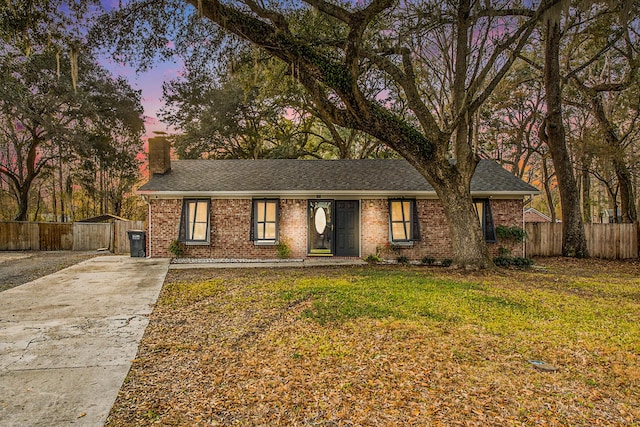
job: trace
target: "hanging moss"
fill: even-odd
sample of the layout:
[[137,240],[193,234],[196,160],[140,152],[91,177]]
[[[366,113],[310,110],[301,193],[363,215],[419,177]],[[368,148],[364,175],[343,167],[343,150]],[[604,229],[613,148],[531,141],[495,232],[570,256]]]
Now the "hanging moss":
[[435,151],[435,147],[434,143],[430,141],[419,131],[415,127],[408,123],[403,119],[395,115],[381,107],[377,106],[376,109],[376,114],[379,119],[382,120],[384,128],[394,131],[399,129],[402,135],[411,142],[411,146],[415,147],[420,156],[425,159],[431,159],[433,156]]
[[78,72],[78,50],[75,45],[71,45],[70,52],[70,61],[71,73],[72,85],[75,92],[77,90]]

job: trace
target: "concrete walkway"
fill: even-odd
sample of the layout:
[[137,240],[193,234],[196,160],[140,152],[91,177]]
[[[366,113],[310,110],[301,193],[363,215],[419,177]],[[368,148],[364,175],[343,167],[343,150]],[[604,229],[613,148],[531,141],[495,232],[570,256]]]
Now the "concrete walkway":
[[118,256],[104,256],[94,258],[48,276],[0,293],[0,426],[102,426],[135,357],[138,345],[168,269],[169,259],[149,259]]

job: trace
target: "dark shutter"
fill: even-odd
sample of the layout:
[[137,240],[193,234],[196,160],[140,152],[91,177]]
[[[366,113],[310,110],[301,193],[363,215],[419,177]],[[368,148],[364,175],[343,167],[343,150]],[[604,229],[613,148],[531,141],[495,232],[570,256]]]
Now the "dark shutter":
[[483,221],[484,227],[485,241],[490,243],[494,243],[497,241],[493,218],[492,216],[491,205],[490,200],[483,200],[483,207],[484,217]]
[[187,200],[183,200],[182,207],[178,237],[179,242],[186,242],[186,228],[188,209],[188,202]]
[[256,200],[252,200],[251,209],[250,229],[249,238],[250,236],[250,241],[255,241],[255,226],[256,228],[255,220]]
[[275,236],[276,241],[280,240],[279,239],[279,224],[280,206],[279,199],[274,199],[275,205],[276,205],[275,214],[275,227],[276,231]]
[[417,241],[421,240],[420,229],[420,224],[418,215],[417,202],[416,200],[412,200],[412,233],[411,240],[413,241]]

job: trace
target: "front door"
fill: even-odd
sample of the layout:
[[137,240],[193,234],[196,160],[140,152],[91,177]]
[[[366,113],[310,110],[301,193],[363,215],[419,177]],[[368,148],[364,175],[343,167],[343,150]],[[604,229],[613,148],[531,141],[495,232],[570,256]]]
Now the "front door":
[[309,238],[308,245],[310,255],[320,255],[329,256],[333,255],[333,245],[334,241],[333,230],[333,200],[309,200],[308,229],[308,234]]
[[335,256],[359,256],[359,201],[347,201],[339,200],[335,202]]
[[327,256],[359,256],[359,201],[329,200],[309,200],[308,229],[309,240],[308,245],[308,255]]

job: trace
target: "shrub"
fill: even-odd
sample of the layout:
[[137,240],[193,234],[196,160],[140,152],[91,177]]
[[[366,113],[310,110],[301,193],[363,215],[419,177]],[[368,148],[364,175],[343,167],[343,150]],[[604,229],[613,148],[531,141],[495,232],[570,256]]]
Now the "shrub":
[[397,263],[400,264],[407,264],[409,263],[409,259],[408,257],[404,255],[401,255],[397,257]]
[[171,243],[168,248],[169,252],[176,258],[180,257],[184,254],[185,248],[184,243],[176,239],[171,242]]
[[526,268],[532,266],[534,263],[533,259],[529,258],[517,257],[513,257],[512,260],[512,265],[516,266],[517,267],[524,267]]
[[369,254],[365,259],[366,262],[370,264],[377,264],[381,262],[383,262],[382,261],[381,257],[376,254]]
[[431,257],[427,256],[426,256],[422,258],[421,262],[425,265],[432,265],[435,263],[435,259]]
[[498,248],[498,256],[501,257],[507,257],[511,256],[511,250],[508,248],[502,247],[502,246]]
[[503,267],[509,267],[511,264],[511,257],[507,256],[498,256],[493,259],[493,261],[496,266]]
[[290,257],[291,253],[291,250],[287,242],[283,240],[280,240],[276,245],[276,249],[278,258],[282,259],[286,259]]
[[511,266],[523,268],[527,268],[534,264],[533,260],[529,258],[518,257],[504,256],[498,256],[493,259],[494,264],[497,266],[507,268]]
[[444,267],[450,267],[452,265],[453,261],[452,259],[444,259],[441,261],[441,265]]
[[516,226],[510,227],[502,225],[498,225],[496,228],[496,233],[499,237],[507,240],[511,240],[515,242],[522,242],[526,239],[527,235],[526,231],[520,227]]

